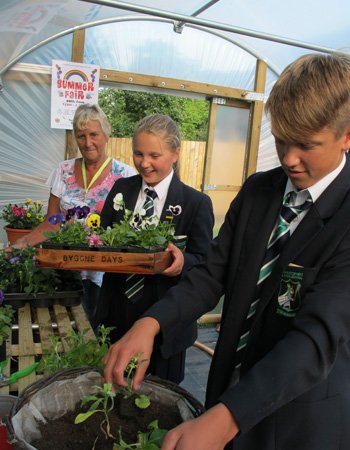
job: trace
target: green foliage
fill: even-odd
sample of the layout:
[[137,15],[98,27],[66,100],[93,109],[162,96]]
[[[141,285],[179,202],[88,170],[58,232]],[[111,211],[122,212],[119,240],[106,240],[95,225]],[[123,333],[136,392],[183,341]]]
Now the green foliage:
[[137,121],[150,114],[159,113],[166,114],[173,118],[177,123],[180,129],[181,135],[183,140],[203,141],[207,139],[208,118],[209,110],[209,102],[204,100],[198,100],[168,95],[129,91],[106,88],[99,91],[99,104],[106,114],[111,124],[113,137],[132,137]]
[[[105,245],[112,246],[135,246],[144,248],[161,247],[165,248],[169,242],[173,240],[175,229],[171,221],[155,222],[146,217],[142,217],[132,211],[126,210],[125,211],[124,219],[120,223],[115,223],[109,228],[103,231],[99,235],[100,239]],[[134,226],[137,220],[138,226]]]
[[153,420],[148,426],[148,431],[144,432],[138,432],[137,437],[137,442],[135,443],[129,444],[124,441],[122,437],[122,432],[123,431],[119,430],[118,435],[119,441],[118,443],[114,443],[113,450],[132,450],[136,449],[145,450],[160,450],[163,441],[166,434],[168,430],[158,428],[158,420]]
[[[99,412],[103,414],[103,419],[100,424],[100,428],[105,437],[115,438],[112,433],[110,425],[109,414],[114,408],[115,394],[112,389],[112,384],[106,383],[102,387],[94,386],[97,390],[96,394],[92,394],[82,397],[81,406],[83,406],[87,403],[92,402],[89,408],[86,412],[77,415],[74,422],[76,424],[82,423],[94,414]],[[127,444],[122,438],[122,433],[120,429],[118,433],[119,443],[114,443],[113,450],[119,450],[137,449],[144,450],[159,450],[167,430],[158,429],[158,421],[154,420],[148,426],[148,431],[144,432],[139,431],[137,434],[137,443],[133,444]],[[127,387],[117,387],[118,391],[126,398],[134,394],[132,387],[133,376],[136,368],[146,360],[139,360],[141,353],[139,353],[130,360],[125,370],[125,375],[128,383]],[[147,395],[142,394],[136,398],[135,403],[137,407],[144,409],[150,406],[150,400]],[[98,438],[97,436],[93,447],[94,449]]]
[[[140,360],[139,360],[142,353],[138,353],[132,358],[130,360],[125,370],[125,375],[127,383],[127,387],[118,386],[119,391],[124,394],[124,398],[127,398],[134,394],[133,385],[133,378],[136,370],[138,366],[146,361],[146,359]],[[141,404],[144,405],[144,400],[141,400]],[[135,400],[135,404],[137,405]]]
[[35,248],[30,245],[22,249],[13,249],[10,254],[4,251],[0,251],[0,289],[4,292],[6,298],[6,292],[15,292],[35,295],[39,292],[44,292],[50,295],[59,290],[68,290],[69,283],[72,289],[81,288],[81,284],[79,274],[73,271],[68,274],[63,274],[62,271],[57,271],[52,269],[36,267],[34,259],[35,255]]
[[[15,311],[10,305],[1,305],[0,308],[0,345],[2,345],[5,339],[10,335],[12,322],[14,317]],[[0,372],[1,374],[1,369]]]
[[104,387],[94,386],[97,390],[97,394],[88,395],[83,397],[81,403],[82,406],[89,402],[92,402],[88,411],[87,412],[78,414],[75,419],[75,424],[82,423],[94,414],[99,412],[103,413],[103,419],[100,424],[100,428],[105,437],[115,438],[111,432],[110,425],[109,416],[109,412],[113,410],[114,406],[114,399],[116,395],[112,390],[112,384],[106,383],[102,386]]
[[149,397],[147,395],[141,394],[135,400],[135,405],[140,409],[145,409],[149,407],[151,402],[150,401]]
[[51,346],[49,353],[42,358],[37,369],[37,373],[49,374],[66,368],[70,368],[86,366],[98,368],[102,374],[103,366],[102,360],[108,349],[110,342],[109,335],[113,327],[105,327],[101,324],[100,331],[100,336],[96,339],[86,339],[87,330],[81,331],[72,331],[66,340],[68,349],[66,352],[60,351],[61,347],[59,337],[54,335],[50,336]]
[[88,226],[81,222],[75,221],[65,222],[60,228],[59,231],[49,232],[45,232],[46,236],[51,243],[54,243],[66,245],[88,245],[88,237],[95,233],[96,229]]

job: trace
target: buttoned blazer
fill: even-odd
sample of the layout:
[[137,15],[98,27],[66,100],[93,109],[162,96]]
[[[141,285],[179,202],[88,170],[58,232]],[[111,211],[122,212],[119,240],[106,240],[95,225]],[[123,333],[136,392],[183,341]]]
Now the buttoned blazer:
[[[243,450],[340,450],[350,448],[350,234],[350,166],[348,158],[343,170],[313,205],[283,248],[278,262],[264,285],[252,327],[242,368],[242,375],[238,384],[230,386],[237,345],[250,304],[254,296],[255,287],[268,240],[278,217],[287,179],[281,168],[255,174],[248,179],[229,209],[218,236],[211,244],[207,257],[207,263],[195,268],[178,286],[170,290],[161,303],[154,304],[147,314],[159,320],[163,338],[175,334],[179,317],[184,322],[214,307],[221,295],[225,293],[221,329],[210,371],[207,390],[207,407],[221,400],[232,412],[240,426],[240,434],[229,448]],[[303,274],[300,308],[294,317],[288,318],[277,314],[277,299],[282,273],[292,265],[299,267]],[[190,297],[195,309],[187,305]]]
[[[172,215],[169,210],[169,206],[180,206],[182,211],[179,215],[173,216],[173,223],[175,227],[175,235],[187,235],[186,250],[184,254],[184,267],[181,275],[177,277],[170,277],[162,275],[152,275],[146,276],[146,284],[151,282],[154,295],[154,299],[149,298],[147,302],[154,303],[171,287],[178,283],[182,276],[205,256],[210,242],[213,236],[214,215],[211,199],[206,195],[186,185],[174,173],[160,218],[163,222],[168,217]],[[113,206],[113,200],[117,193],[122,193],[126,209],[134,210],[142,183],[141,175],[136,175],[131,177],[118,179],[115,183],[107,197],[101,215],[101,224],[104,228],[118,222],[123,218],[124,210],[115,210]],[[108,303],[116,300],[125,287],[125,274],[105,274],[103,285],[108,281],[108,288],[102,287],[98,315],[101,322],[104,313],[108,310]],[[195,320],[181,328],[181,332],[163,344],[161,349],[164,357],[178,353],[191,345],[197,337],[197,329]],[[135,316],[132,320],[139,318]]]

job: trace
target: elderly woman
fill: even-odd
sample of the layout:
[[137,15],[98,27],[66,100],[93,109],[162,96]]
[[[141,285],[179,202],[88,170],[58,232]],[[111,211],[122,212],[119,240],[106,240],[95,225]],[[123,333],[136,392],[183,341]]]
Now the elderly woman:
[[[51,187],[47,213],[45,220],[29,234],[17,240],[14,245],[18,247],[23,247],[27,245],[34,245],[46,240],[45,232],[56,231],[59,225],[54,225],[49,222],[49,217],[59,213],[66,214],[68,209],[77,206],[87,205],[92,213],[101,213],[107,195],[117,179],[133,175],[137,172],[130,166],[107,156],[105,150],[111,130],[110,125],[106,116],[99,106],[95,105],[83,104],[78,107],[73,119],[73,127],[74,135],[82,157],[63,161],[51,174],[46,184]],[[101,286],[103,273],[99,272],[82,272],[84,291],[84,300],[83,305],[91,323],[93,323],[94,315],[99,288]]]

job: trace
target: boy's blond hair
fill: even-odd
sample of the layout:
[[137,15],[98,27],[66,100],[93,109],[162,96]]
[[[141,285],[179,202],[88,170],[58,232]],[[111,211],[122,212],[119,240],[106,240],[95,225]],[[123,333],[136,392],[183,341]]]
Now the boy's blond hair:
[[286,67],[272,89],[269,97],[265,106],[266,113],[270,115],[272,131],[276,138],[291,142],[301,142],[325,128],[331,130],[338,139],[350,124],[350,56],[338,53],[329,55],[315,54],[304,55]]

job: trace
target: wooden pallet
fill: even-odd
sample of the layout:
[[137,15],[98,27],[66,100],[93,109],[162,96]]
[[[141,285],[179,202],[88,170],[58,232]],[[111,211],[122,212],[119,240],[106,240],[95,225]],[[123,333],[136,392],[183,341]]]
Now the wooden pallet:
[[[4,373],[8,376],[15,371],[23,369],[40,360],[41,356],[46,354],[51,347],[51,343],[49,337],[54,334],[60,336],[60,350],[64,351],[67,350],[66,338],[70,334],[72,330],[77,331],[86,330],[86,339],[96,339],[95,335],[90,325],[83,309],[82,305],[74,306],[70,306],[54,305],[50,307],[33,308],[28,301],[23,307],[18,308],[16,322],[12,327],[12,332],[6,343],[6,354],[11,356],[10,363],[5,368]],[[39,379],[42,375],[34,373],[18,380],[18,382],[8,386],[0,387],[0,394],[9,394],[18,395],[26,386]]]

